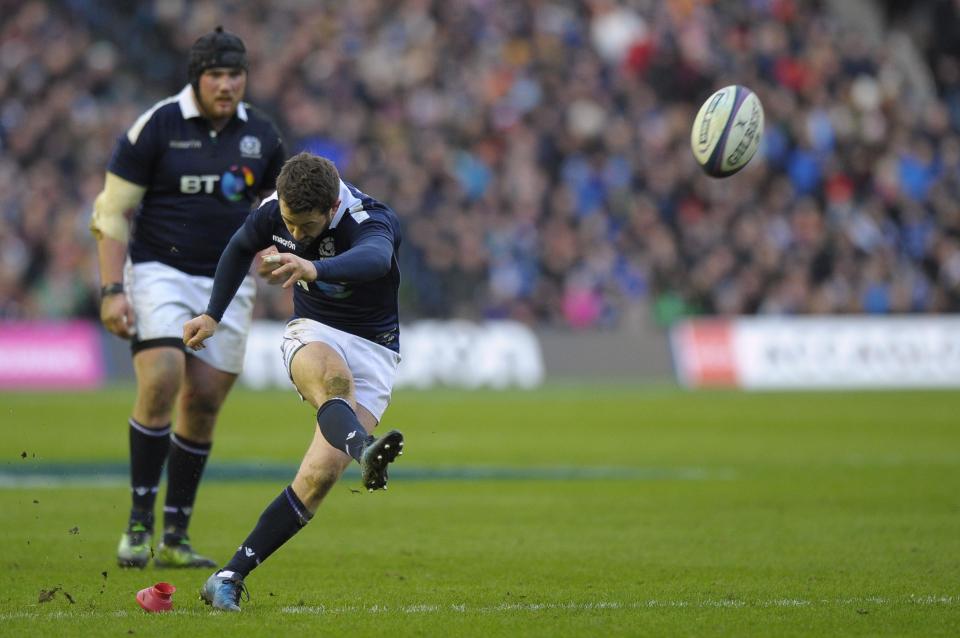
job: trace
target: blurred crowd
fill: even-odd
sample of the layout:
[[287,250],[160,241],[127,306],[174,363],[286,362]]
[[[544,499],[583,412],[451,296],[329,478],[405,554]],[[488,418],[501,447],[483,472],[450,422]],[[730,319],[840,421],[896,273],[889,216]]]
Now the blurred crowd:
[[[0,2],[0,318],[96,317],[98,304],[95,247],[85,227],[115,140],[149,105],[186,84],[186,51],[196,37],[219,23],[244,38],[252,61],[246,99],[275,117],[291,150],[307,149],[334,158],[345,178],[395,208],[404,223],[401,303],[404,317],[513,318],[539,325],[613,328],[695,314],[903,313],[960,311],[960,38],[930,38],[922,52],[936,90],[923,92],[888,49],[853,25],[844,25],[816,1],[602,0],[409,0],[312,3],[296,0],[118,3],[114,11],[90,0]],[[760,96],[767,115],[762,151],[743,172],[722,181],[703,176],[689,149],[690,126],[701,101],[728,83],[748,86]],[[262,295],[258,314],[281,319],[290,312],[289,299],[272,291]],[[923,3],[933,15],[958,17],[956,0]]]

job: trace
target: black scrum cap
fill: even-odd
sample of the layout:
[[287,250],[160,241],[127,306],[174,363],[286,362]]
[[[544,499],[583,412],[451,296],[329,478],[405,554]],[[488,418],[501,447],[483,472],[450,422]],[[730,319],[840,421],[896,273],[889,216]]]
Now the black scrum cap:
[[207,69],[219,67],[248,68],[245,45],[239,37],[223,30],[222,26],[217,26],[215,30],[198,38],[189,51],[188,78],[195,91],[198,91],[199,76]]

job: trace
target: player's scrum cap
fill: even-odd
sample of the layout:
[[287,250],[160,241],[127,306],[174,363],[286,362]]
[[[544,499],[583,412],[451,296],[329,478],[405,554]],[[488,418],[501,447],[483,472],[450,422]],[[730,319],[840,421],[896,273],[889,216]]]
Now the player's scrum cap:
[[248,68],[245,45],[239,37],[223,30],[222,26],[217,26],[215,30],[198,38],[192,46],[189,53],[188,74],[190,83],[196,88],[201,74],[207,69],[221,67],[241,68],[245,70]]

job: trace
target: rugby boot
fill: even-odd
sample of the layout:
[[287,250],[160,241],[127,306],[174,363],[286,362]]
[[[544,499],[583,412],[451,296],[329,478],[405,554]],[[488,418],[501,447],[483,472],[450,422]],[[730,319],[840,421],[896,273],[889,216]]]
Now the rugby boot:
[[159,544],[154,560],[154,566],[161,568],[209,568],[218,566],[213,560],[194,551],[187,536],[183,535],[172,537],[165,537],[164,541]]
[[120,567],[128,567],[145,568],[152,554],[152,534],[142,522],[131,522],[121,537],[117,551],[117,562]]
[[365,441],[360,457],[360,461],[362,484],[370,491],[387,488],[388,474],[387,469],[389,464],[395,460],[397,456],[402,455],[404,442],[402,433],[396,430],[392,430],[380,438],[376,438],[371,435]]
[[215,609],[226,611],[237,612],[241,611],[240,604],[242,595],[246,601],[250,600],[249,593],[240,575],[230,571],[218,571],[209,577],[200,590],[200,599]]

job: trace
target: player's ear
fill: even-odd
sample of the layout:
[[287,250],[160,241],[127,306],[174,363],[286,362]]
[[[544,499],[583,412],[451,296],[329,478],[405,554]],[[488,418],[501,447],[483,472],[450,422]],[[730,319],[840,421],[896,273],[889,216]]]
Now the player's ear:
[[334,203],[331,208],[330,213],[331,215],[335,214],[338,209],[339,209],[341,201],[342,200],[338,198]]

